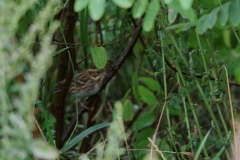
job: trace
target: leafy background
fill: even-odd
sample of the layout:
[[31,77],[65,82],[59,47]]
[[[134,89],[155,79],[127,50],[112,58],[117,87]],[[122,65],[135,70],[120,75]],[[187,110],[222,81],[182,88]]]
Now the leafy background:
[[[238,157],[237,149],[239,132],[239,104],[238,95],[240,83],[239,30],[240,16],[240,0],[217,0],[213,1],[203,0],[120,0],[72,0],[66,1],[44,0],[16,1],[0,1],[0,10],[1,15],[0,24],[1,35],[0,40],[0,58],[1,72],[0,90],[1,94],[0,121],[1,159],[48,159],[76,159],[80,157],[84,159],[180,159],[233,159]],[[69,85],[75,74],[94,65],[98,68],[106,70],[108,74],[100,93],[84,100],[89,110],[80,106],[77,99],[67,94]],[[51,94],[47,93],[56,87],[56,83],[66,78],[66,83],[60,93]]]

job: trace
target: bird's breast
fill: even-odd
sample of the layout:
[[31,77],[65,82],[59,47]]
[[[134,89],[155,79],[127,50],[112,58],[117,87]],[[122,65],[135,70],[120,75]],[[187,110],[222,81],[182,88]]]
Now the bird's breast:
[[83,90],[78,91],[76,92],[78,93],[74,94],[71,95],[76,96],[80,98],[83,98],[91,96],[95,94],[99,91],[100,87],[97,85],[94,86],[94,87]]

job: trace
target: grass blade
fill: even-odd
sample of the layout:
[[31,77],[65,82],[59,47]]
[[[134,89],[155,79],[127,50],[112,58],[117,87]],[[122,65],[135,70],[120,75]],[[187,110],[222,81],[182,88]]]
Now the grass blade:
[[212,127],[205,136],[198,149],[196,153],[196,155],[194,159],[195,160],[197,160],[202,150],[209,135],[212,129]]
[[81,133],[68,142],[60,151],[60,152],[64,152],[71,148],[72,147],[80,141],[85,137],[92,133],[93,132],[102,128],[110,126],[111,123],[103,123],[96,125],[89,128],[85,130]]

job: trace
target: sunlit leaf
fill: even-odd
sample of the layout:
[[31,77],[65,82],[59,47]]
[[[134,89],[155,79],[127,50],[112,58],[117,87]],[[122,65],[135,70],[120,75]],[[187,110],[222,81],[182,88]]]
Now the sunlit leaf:
[[208,20],[208,28],[212,29],[215,23],[216,23],[217,17],[217,13],[218,13],[220,8],[218,7],[214,9],[213,9],[209,15]]
[[132,15],[134,19],[140,18],[144,13],[146,9],[148,2],[148,0],[137,0],[134,6],[133,7]]
[[164,3],[169,4],[173,2],[175,0],[164,0]]
[[190,8],[191,8],[193,0],[179,0],[181,7],[186,10]]
[[143,29],[148,32],[149,31],[153,29],[155,20],[156,17],[160,8],[159,1],[157,0],[152,0],[149,4],[146,14],[143,21]]
[[187,18],[191,21],[194,21],[195,19],[195,14],[193,9],[191,8],[187,9],[183,9],[180,5],[180,2],[175,0],[174,2],[173,0],[173,2],[169,4],[169,8],[179,12],[183,17]]
[[156,98],[154,94],[148,89],[142,86],[137,87],[139,88],[139,92],[143,101],[150,105],[152,105],[156,104]]
[[133,119],[134,113],[134,108],[132,102],[128,99],[124,102],[123,107],[123,120],[125,121],[129,121]]
[[77,12],[79,12],[87,6],[89,2],[89,0],[76,0],[74,6],[74,10]]
[[93,61],[94,65],[99,69],[101,69],[105,67],[107,60],[107,54],[104,48],[104,47],[91,46],[90,49],[91,54]]
[[169,23],[173,23],[175,20],[177,16],[178,12],[176,10],[170,9],[169,9],[168,13],[168,17]]
[[112,0],[116,5],[122,8],[125,8],[126,9],[131,7],[134,1],[135,0]]
[[221,7],[221,8],[219,12],[219,20],[221,25],[224,26],[226,24],[229,14],[228,10],[229,12],[229,8],[230,2],[226,3]]
[[104,14],[105,6],[105,0],[90,0],[89,5],[89,13],[92,19],[95,21],[99,20],[103,15]]
[[230,3],[229,12],[229,19],[231,23],[235,26],[237,26],[239,24],[240,20],[240,15],[239,17],[240,13],[240,2],[237,0],[233,1],[232,1],[231,5]]
[[132,126],[132,130],[135,131],[137,131],[145,127],[149,126],[154,122],[155,118],[152,114],[146,114],[142,116],[137,119]]
[[205,15],[203,16],[199,19],[197,23],[197,27],[196,30],[198,34],[202,34],[203,33],[207,30],[208,26],[208,15]]

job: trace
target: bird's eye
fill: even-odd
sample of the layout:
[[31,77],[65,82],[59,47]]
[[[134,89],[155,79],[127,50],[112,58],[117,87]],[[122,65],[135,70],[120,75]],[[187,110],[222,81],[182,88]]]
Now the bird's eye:
[[101,72],[97,71],[97,75],[98,74]]

